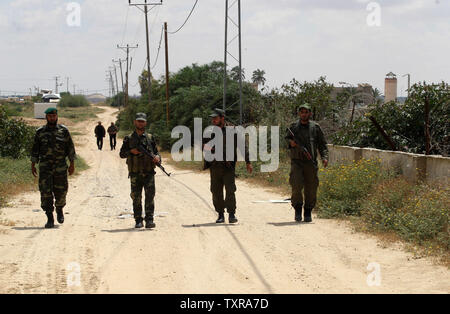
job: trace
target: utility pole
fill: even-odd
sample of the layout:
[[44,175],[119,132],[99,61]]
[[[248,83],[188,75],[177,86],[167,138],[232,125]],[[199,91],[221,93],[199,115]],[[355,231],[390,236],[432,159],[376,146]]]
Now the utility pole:
[[120,107],[121,99],[120,99],[121,97],[119,89],[117,74],[116,65],[115,67],[114,59],[112,60],[113,62],[114,72],[115,76],[117,91],[117,95],[119,111],[120,111]]
[[68,94],[69,92],[69,77],[66,77],[66,90]]
[[406,74],[404,75],[403,76],[403,77],[407,76],[408,78],[408,84],[407,95],[409,99],[410,91],[410,80],[411,76],[410,74]]
[[124,92],[124,85],[123,76],[122,63],[126,61],[125,60],[121,60],[120,57],[118,60],[114,60],[113,58],[113,63],[119,63],[121,76],[121,80],[122,92]]
[[56,81],[55,86],[55,94],[58,94],[58,87],[64,85],[61,83],[60,85],[58,81],[59,80],[59,76],[55,76],[55,83]]
[[117,48],[120,49],[124,50],[126,52],[127,56],[126,62],[127,62],[126,76],[125,91],[125,106],[128,106],[129,96],[129,55],[130,49],[137,49],[138,47],[138,45],[134,46],[130,46],[128,43],[126,46],[121,46],[117,45]]
[[[122,69],[122,62],[124,62],[123,60],[119,59],[118,61],[113,59],[112,62],[113,60],[114,67],[115,65],[115,63],[119,63],[120,67],[121,76],[122,94],[123,95],[119,95],[119,110],[120,112],[122,102],[122,98],[124,93],[123,74]],[[115,67],[116,76],[116,82],[117,80],[117,74],[116,69]]]
[[148,17],[148,6],[151,6],[162,5],[163,1],[162,0],[158,3],[147,3],[147,0],[145,0],[145,4],[133,4],[132,5],[131,0],[129,0],[129,5],[131,6],[135,6],[140,9],[143,10],[139,6],[144,6],[145,21],[146,27],[146,31],[147,53],[147,59],[148,81],[148,90],[149,106],[151,102],[151,93],[152,77],[151,73],[150,52],[149,36]]
[[228,4],[228,0],[226,0],[225,3],[225,43],[224,48],[225,46],[224,57],[224,72],[223,93],[223,109],[224,113],[226,111],[227,85],[227,81],[228,77],[227,72],[227,67],[228,47],[228,8],[229,8]]
[[[229,7],[229,0],[226,0],[225,3],[226,6],[225,11],[225,40],[224,63],[224,84],[223,108],[225,112],[227,109],[226,97],[227,95],[227,81],[228,77],[227,73],[228,61],[228,55],[238,62],[239,66],[239,98],[240,122],[241,126],[243,123],[243,90],[242,67],[242,50],[241,11],[241,0],[236,0]],[[238,28],[238,34],[232,39],[228,42],[228,25],[229,25],[228,21],[232,21],[230,22]],[[233,54],[230,53],[229,48],[230,44],[237,39],[238,39],[239,50],[237,59]],[[230,9],[237,3],[238,8],[237,9],[238,21],[237,24],[230,15]],[[229,106],[229,108],[236,104],[235,102]]]
[[110,80],[112,88],[112,93],[114,98],[115,93],[116,95],[115,91],[115,88],[112,74],[111,70],[109,70]]
[[166,121],[167,127],[169,124],[169,120],[170,116],[169,111],[170,100],[169,95],[169,63],[168,44],[168,37],[167,22],[164,23],[165,43],[165,54],[166,74],[166,117],[167,123]]

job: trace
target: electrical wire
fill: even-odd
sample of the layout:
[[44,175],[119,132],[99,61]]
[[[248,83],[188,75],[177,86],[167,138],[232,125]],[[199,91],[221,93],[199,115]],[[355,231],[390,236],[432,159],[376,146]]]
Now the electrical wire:
[[151,69],[154,69],[156,66],[159,58],[161,46],[163,37],[164,29],[164,25],[162,25],[160,40],[156,58],[153,66]]
[[195,9],[198,2],[198,0],[196,0],[196,1],[193,7],[185,21],[181,26],[181,27],[176,30],[177,31],[171,32],[167,32],[170,34],[175,34],[179,32],[186,24],[190,18],[192,14]]

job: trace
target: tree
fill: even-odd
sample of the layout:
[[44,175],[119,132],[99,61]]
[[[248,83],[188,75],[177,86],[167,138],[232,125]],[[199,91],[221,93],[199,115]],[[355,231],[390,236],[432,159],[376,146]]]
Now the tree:
[[265,76],[266,72],[263,70],[258,69],[254,71],[252,77],[252,82],[259,85],[263,85],[264,87],[266,80]]
[[[239,81],[240,74],[239,72],[239,68],[237,65],[235,68],[234,66],[231,70],[230,76],[232,80],[237,81]],[[242,68],[241,76],[243,81],[245,80],[245,70],[246,69]]]
[[370,106],[368,114],[355,120],[352,124],[345,127],[334,136],[333,140],[334,144],[385,149],[391,149],[368,117],[373,117],[392,139],[396,147],[403,151],[414,153],[440,154],[446,156],[450,155],[450,137],[448,125],[450,118],[450,89],[448,83],[428,84],[424,82],[412,86],[410,90],[410,96],[403,105],[393,101],[382,105],[374,104]]

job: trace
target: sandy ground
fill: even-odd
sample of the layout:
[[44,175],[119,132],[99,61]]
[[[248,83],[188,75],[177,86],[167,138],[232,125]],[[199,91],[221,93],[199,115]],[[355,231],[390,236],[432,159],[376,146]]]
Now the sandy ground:
[[[118,151],[110,152],[105,141],[105,151],[98,151],[92,136],[95,121],[72,127],[86,136],[76,136],[77,150],[92,167],[70,181],[65,224],[53,230],[44,230],[45,214],[40,210],[39,193],[28,193],[16,197],[8,208],[3,209],[1,218],[11,221],[11,226],[0,226],[0,293],[424,293],[450,293],[450,274],[447,268],[433,265],[429,259],[415,259],[399,247],[384,247],[373,237],[355,233],[346,225],[332,220],[315,219],[313,224],[293,224],[293,211],[288,204],[254,204],[256,200],[282,199],[280,195],[238,180],[238,225],[216,225],[209,189],[209,176],[207,172],[200,173],[167,168],[175,174],[170,179],[157,170],[156,219],[157,229],[135,231],[132,216],[122,219],[118,216],[131,214],[130,185],[124,160],[119,159]],[[369,263],[379,263],[380,286],[368,286],[367,279],[374,269],[368,270]],[[114,111],[108,108],[99,116],[106,126],[113,120]]]

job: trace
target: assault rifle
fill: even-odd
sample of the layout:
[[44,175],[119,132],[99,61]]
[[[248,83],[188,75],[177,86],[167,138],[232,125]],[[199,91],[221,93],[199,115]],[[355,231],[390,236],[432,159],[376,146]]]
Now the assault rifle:
[[[156,157],[157,157],[154,153],[148,150],[141,144],[139,144],[137,149],[142,153],[143,153],[153,159]],[[160,162],[155,165],[158,166],[166,175],[170,177],[171,175],[171,173],[168,173],[162,165],[160,160]]]
[[296,137],[295,136],[291,129],[288,127],[287,129],[291,134],[295,143],[297,144],[303,153],[306,158],[314,163],[314,162],[310,153],[306,147],[300,143]]

